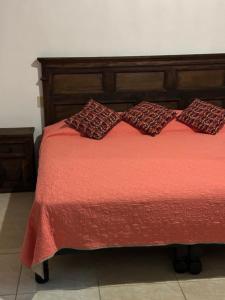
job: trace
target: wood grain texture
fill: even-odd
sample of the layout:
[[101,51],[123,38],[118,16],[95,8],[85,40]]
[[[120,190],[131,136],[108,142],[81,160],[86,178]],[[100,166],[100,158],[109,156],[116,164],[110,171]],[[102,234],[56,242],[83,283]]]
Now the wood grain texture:
[[131,73],[125,72],[127,73],[116,73],[116,90],[119,91],[137,91],[160,90],[164,90],[164,72],[135,72]]
[[1,128],[0,131],[0,192],[30,191],[34,189],[35,179],[34,156],[34,147],[33,136],[34,128]]
[[178,88],[182,89],[182,88],[186,89],[201,88],[214,88],[225,87],[224,84],[224,70],[195,70],[193,71],[179,71],[177,77],[178,75]]
[[77,73],[79,74],[60,74],[53,76],[53,94],[75,94],[93,92],[97,93],[103,91],[102,74],[81,74]]
[[91,98],[105,104],[118,111],[125,110],[135,104],[143,100],[159,103],[171,108],[180,109],[187,107],[192,100],[197,97],[225,107],[225,54],[205,54],[203,55],[190,55],[126,57],[54,58],[37,58],[42,67],[42,74],[44,101],[45,125],[48,125],[65,118],[79,111],[86,102]]

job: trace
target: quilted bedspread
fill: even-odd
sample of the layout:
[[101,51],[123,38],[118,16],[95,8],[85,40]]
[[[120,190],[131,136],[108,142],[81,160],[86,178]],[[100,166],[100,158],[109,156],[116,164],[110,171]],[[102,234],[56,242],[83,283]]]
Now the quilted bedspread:
[[203,243],[225,243],[225,127],[215,136],[197,133],[186,126],[174,120],[156,137],[151,137],[143,134],[126,123],[122,122],[112,129],[105,138],[99,141],[81,137],[79,133],[60,122],[45,128],[43,139],[41,146],[37,186],[35,200],[29,218],[21,256],[22,263],[29,267],[37,265],[46,259],[52,257],[60,248],[91,249],[108,247]]

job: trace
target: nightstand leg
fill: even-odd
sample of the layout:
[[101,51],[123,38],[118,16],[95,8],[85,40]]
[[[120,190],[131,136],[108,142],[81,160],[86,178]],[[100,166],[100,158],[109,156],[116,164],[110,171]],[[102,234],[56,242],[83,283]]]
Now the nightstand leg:
[[43,270],[44,278],[43,278],[37,274],[35,272],[35,281],[40,284],[43,284],[48,282],[49,280],[49,270],[48,261],[49,260],[43,262]]
[[184,273],[188,271],[188,246],[186,245],[179,245],[175,247],[174,250],[173,266],[176,273]]

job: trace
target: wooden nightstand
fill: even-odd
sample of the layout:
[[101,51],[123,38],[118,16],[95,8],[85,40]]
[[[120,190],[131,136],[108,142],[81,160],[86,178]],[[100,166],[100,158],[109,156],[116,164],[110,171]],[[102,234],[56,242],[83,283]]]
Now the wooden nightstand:
[[25,191],[29,191],[34,190],[35,180],[34,155],[34,143],[33,139],[34,127],[28,127],[26,128],[0,128],[0,192],[8,192]]

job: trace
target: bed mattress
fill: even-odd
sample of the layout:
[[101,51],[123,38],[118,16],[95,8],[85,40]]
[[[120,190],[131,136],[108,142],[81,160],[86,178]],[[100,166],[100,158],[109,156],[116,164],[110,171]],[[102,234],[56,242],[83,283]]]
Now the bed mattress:
[[60,122],[45,128],[41,145],[37,185],[34,203],[29,218],[21,256],[22,262],[29,267],[36,265],[52,256],[61,248],[92,249],[111,247],[206,243],[225,243],[225,127],[215,136],[197,133],[185,125],[173,120],[157,137],[151,137],[144,134],[122,121],[109,132],[105,138],[99,141],[81,137],[79,133]]

